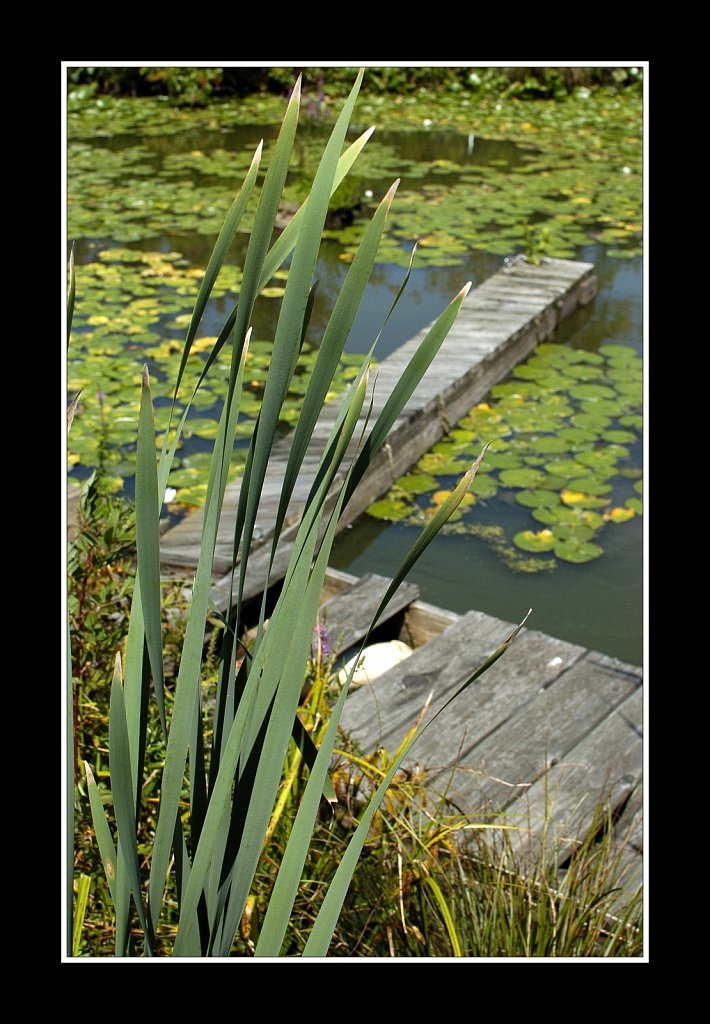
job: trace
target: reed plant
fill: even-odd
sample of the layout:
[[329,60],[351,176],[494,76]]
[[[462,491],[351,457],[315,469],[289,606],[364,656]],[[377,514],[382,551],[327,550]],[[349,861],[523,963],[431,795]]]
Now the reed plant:
[[[165,623],[161,597],[159,522],[170,468],[191,404],[170,420],[158,456],[149,370],[143,372],[137,447],[135,504],[137,568],[126,638],[115,655],[108,713],[108,780],[100,785],[87,761],[84,784],[115,915],[115,956],[227,957],[233,955],[270,839],[288,814],[288,830],[252,955],[275,958],[288,948],[287,930],[322,805],[338,804],[329,769],[349,679],[316,731],[316,743],[297,715],[327,563],[340,514],[439,349],[469,290],[466,284],[436,320],[379,414],[366,428],[370,366],[376,340],[341,404],[300,519],[280,593],[265,629],[266,588],[303,460],[373,268],[397,182],[386,193],[365,232],[332,311],[293,435],[264,578],[264,595],[253,645],[246,651],[239,640],[245,615],[244,591],[259,504],[283,404],[308,327],[313,298],[313,277],[329,200],[369,138],[371,129],[342,151],[362,78],[360,72],[329,137],[307,199],[284,231],[271,243],[298,122],[300,83],[294,87],[261,189],[255,189],[262,152],[260,143],[210,257],[187,332],[175,384],[173,405],[185,383],[186,365],[213,287],[249,202],[257,200],[239,296],[204,365],[193,398],[224,346],[231,347],[231,362],[211,463],[200,547],[175,682],[166,674],[164,654]],[[204,643],[211,602],[213,559],[235,438],[253,311],[259,292],[290,258],[261,409],[249,446],[233,528],[234,561],[212,701],[205,701]],[[376,814],[412,743],[435,719],[414,730],[381,775],[317,907],[299,955],[326,957],[355,869]],[[471,482],[481,455],[420,535],[394,577],[372,625],[421,553],[460,503]],[[307,778],[283,800],[283,768],[293,756],[292,742],[308,767]],[[72,714],[68,713],[67,800],[74,803]],[[150,804],[146,795],[146,749],[163,748],[159,772],[150,771]],[[461,688],[470,684],[505,651],[517,630]],[[79,914],[86,899],[86,882],[81,882],[76,903]],[[76,287],[72,271],[69,320]]]

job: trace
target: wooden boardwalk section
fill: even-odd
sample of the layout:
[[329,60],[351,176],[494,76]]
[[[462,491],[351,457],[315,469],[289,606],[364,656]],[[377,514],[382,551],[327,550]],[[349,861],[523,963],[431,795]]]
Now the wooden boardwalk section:
[[[537,267],[519,258],[471,291],[431,367],[394,426],[382,451],[370,468],[341,517],[340,529],[352,522],[455,423],[541,341],[550,337],[559,323],[575,309],[593,299],[598,285],[592,264],[547,258]],[[254,597],[264,590],[273,527],[290,443],[288,436],[274,447],[257,520],[256,538],[250,555],[245,597]],[[284,577],[297,524],[338,408],[337,401],[325,406],[315,429],[289,509],[287,522],[292,528],[283,535],[268,585]],[[197,565],[202,525],[202,510],[196,510],[164,533],[161,542],[162,567],[192,569]],[[213,600],[224,609],[226,605],[229,576],[232,568],[233,526],[241,483],[237,480],[227,488],[215,555]],[[371,376],[374,399],[370,428],[429,328],[425,329],[386,358]]]
[[[498,821],[520,827],[510,833],[512,844],[524,865],[526,857],[534,858],[544,835],[561,868],[574,849],[598,826],[594,813],[601,798],[615,821],[613,834],[623,848],[623,888],[627,895],[639,888],[643,877],[643,724],[642,669],[524,627],[505,654],[478,680],[456,698],[413,749],[404,767],[425,766],[428,791],[445,793],[452,804],[473,821]],[[406,609],[400,604],[380,633],[415,646],[413,655],[349,695],[340,725],[368,753],[383,747],[392,755],[418,718],[430,692],[433,696],[426,722],[513,631],[515,625],[474,610],[460,616],[414,600]],[[355,638],[362,592],[367,589],[373,611],[390,581],[375,575],[361,579],[330,570],[321,615],[332,641],[346,658],[365,634],[364,628]]]

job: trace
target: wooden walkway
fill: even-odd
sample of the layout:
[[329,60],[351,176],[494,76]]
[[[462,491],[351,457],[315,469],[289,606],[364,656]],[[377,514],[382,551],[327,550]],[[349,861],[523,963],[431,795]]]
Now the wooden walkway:
[[[476,403],[521,360],[530,353],[538,342],[550,337],[561,320],[594,297],[598,285],[592,264],[548,258],[537,267],[519,259],[492,276],[470,293],[433,364],[392,429],[383,450],[368,471],[341,518],[340,529],[354,520]],[[254,597],[263,591],[271,538],[290,441],[287,436],[274,449],[257,520],[256,540],[250,555],[245,597]],[[282,537],[269,584],[279,581],[285,573],[298,520],[337,411],[337,401],[323,407],[287,516],[292,529]],[[202,513],[199,509],[165,532],[160,543],[163,568],[196,567],[202,527]],[[215,555],[213,599],[223,610],[226,606],[229,575],[232,569],[233,527],[240,486],[238,479],[227,488]],[[370,378],[375,390],[370,429],[428,328],[386,358]]]
[[[452,804],[473,821],[497,819],[521,828],[510,833],[513,846],[522,860],[533,858],[544,834],[560,865],[595,826],[594,811],[602,796],[615,820],[615,837],[623,846],[623,889],[628,895],[641,885],[643,874],[643,736],[642,669],[524,627],[503,657],[453,702],[413,749],[404,767],[425,766],[428,790],[445,792]],[[382,747],[392,754],[416,721],[431,691],[433,695],[427,721],[513,631],[515,625],[474,610],[460,616],[415,600],[406,609],[399,605],[384,629],[389,639],[401,639],[415,647],[413,655],[349,695],[340,725],[368,753]],[[391,581],[374,575],[360,579],[330,569],[321,614],[331,639],[346,658],[366,632],[355,627],[363,619],[362,594],[367,591],[372,612]]]

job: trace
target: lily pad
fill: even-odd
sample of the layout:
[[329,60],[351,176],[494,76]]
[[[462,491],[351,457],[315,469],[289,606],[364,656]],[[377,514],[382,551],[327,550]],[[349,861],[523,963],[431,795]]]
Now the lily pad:
[[590,509],[605,507],[609,501],[602,498],[595,497],[589,494],[569,489],[564,489],[560,494],[560,498],[567,506]]
[[515,493],[515,499],[517,503],[525,507],[530,508],[550,507],[559,503],[560,499],[560,495],[555,491],[541,490],[522,490]]
[[583,464],[569,458],[567,459],[556,459],[546,463],[546,469],[549,474],[562,477],[569,479],[580,476],[585,472],[585,468]]
[[404,491],[419,494],[434,490],[438,485],[436,478],[432,475],[420,473],[421,474],[411,474],[401,477],[396,481],[395,485]]
[[407,517],[411,511],[411,506],[402,501],[388,498],[384,498],[370,505],[366,510],[369,515],[375,518],[393,521],[398,521]]
[[633,511],[638,515],[643,514],[643,501],[639,498],[632,497],[625,500],[625,506]]
[[520,468],[518,469],[510,469],[504,470],[499,473],[499,480],[505,487],[528,488],[536,487],[542,479],[544,475],[539,470],[528,468]]
[[597,530],[580,522],[575,522],[571,523],[556,523],[551,529],[555,539],[555,543],[572,541],[576,544],[583,543],[592,539],[597,534]]
[[522,467],[522,460],[519,455],[511,452],[498,453],[489,449],[486,454],[484,464],[488,470],[509,469],[516,469]]
[[558,435],[545,436],[547,435],[530,439],[530,447],[534,450],[545,454],[562,453],[566,452],[570,450],[570,444],[566,439]]
[[635,442],[638,439],[636,435],[629,431],[619,429],[607,431],[602,435],[603,439],[612,443],[622,444],[627,444]]
[[574,451],[596,440],[598,432],[576,426],[571,427],[566,427],[558,431],[558,436],[568,443],[572,451]]
[[485,500],[492,498],[498,493],[498,485],[496,479],[491,474],[479,472],[474,477],[470,487],[470,492],[477,497]]
[[600,433],[611,426],[613,421],[611,417],[594,412],[581,412],[576,414],[572,418],[572,422],[575,427],[592,432],[596,434]]
[[613,389],[607,386],[599,384],[578,384],[569,389],[572,396],[581,400],[592,400],[601,399],[614,400],[615,396]]
[[603,549],[597,545],[588,541],[584,542],[578,542],[573,539],[569,539],[555,544],[554,548],[554,552],[557,557],[564,561],[580,564],[588,562],[600,557],[603,553]]
[[632,508],[627,506],[628,507],[615,507],[605,512],[604,519],[608,521],[616,524],[628,521],[634,517],[636,513]]
[[638,360],[639,358],[637,351],[633,347],[614,343],[605,343],[599,350],[600,355],[605,358],[621,358],[627,360]]
[[622,427],[626,427],[640,431],[643,427],[643,416],[639,414],[630,414],[620,418],[619,422]]
[[607,494],[612,490],[612,485],[599,478],[586,476],[586,477],[569,480],[568,486],[569,490],[575,492],[582,492],[587,494],[597,496]]
[[527,530],[516,533],[513,537],[513,543],[523,550],[534,552],[542,552],[552,550],[555,546],[555,535],[547,528],[537,532]]

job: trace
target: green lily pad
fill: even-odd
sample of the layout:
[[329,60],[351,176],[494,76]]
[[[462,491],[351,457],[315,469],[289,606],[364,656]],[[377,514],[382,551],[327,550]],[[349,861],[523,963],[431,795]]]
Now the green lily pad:
[[184,487],[191,487],[199,481],[202,474],[197,467],[190,467],[184,466],[183,468],[171,471],[168,482],[170,486],[177,488]]
[[508,398],[512,397],[527,398],[537,398],[544,394],[544,389],[532,382],[519,380],[510,380],[494,386],[491,390],[491,395],[496,398]]
[[612,388],[599,384],[578,384],[570,388],[569,392],[572,396],[581,400],[599,400],[603,399],[610,400],[615,400],[615,393]]
[[633,485],[634,489],[639,495],[643,495],[643,480],[638,480]]
[[634,511],[638,515],[643,514],[643,503],[641,499],[632,497],[625,500],[625,506]]
[[[604,471],[614,471],[619,457],[613,446],[578,453],[576,456],[576,461],[583,465],[592,469],[597,473]],[[628,455],[628,451],[624,450],[625,454]]]
[[395,482],[395,486],[406,492],[421,494],[435,490],[438,486],[438,482],[435,477],[429,474],[420,473],[407,475],[400,478]]
[[564,489],[560,494],[560,500],[569,506],[576,508],[592,509],[606,506],[609,502],[603,498],[595,497],[587,493],[576,491],[569,489]]
[[559,493],[555,491],[541,490],[520,490],[515,495],[515,499],[517,503],[527,508],[551,507],[559,503],[560,499]]
[[602,515],[589,509],[571,508],[561,504],[546,508],[536,508],[532,510],[532,515],[537,521],[551,526],[562,525],[568,526],[573,529],[588,528],[595,532],[605,524]]
[[584,465],[573,459],[556,459],[546,463],[546,469],[548,473],[557,476],[562,477],[566,480],[582,475],[585,471]]
[[597,545],[588,541],[584,542],[578,542],[573,539],[569,539],[555,544],[554,548],[554,552],[557,557],[564,561],[581,564],[591,561],[599,557],[603,554],[603,549]]
[[560,436],[551,435],[549,436],[545,435],[540,437],[530,439],[529,445],[533,450],[547,454],[563,453],[570,450],[570,445],[568,441]]
[[617,524],[625,522],[635,517],[635,511],[627,505],[626,507],[615,507],[608,510],[604,515],[605,520],[612,523]]
[[568,443],[572,451],[577,450],[579,447],[587,445],[596,440],[598,434],[594,431],[576,426],[562,428],[557,435]]
[[498,485],[494,477],[487,473],[481,473],[480,470],[474,477],[470,487],[471,493],[484,500],[492,498],[498,493]]
[[594,412],[582,412],[575,414],[572,418],[572,422],[575,427],[592,432],[596,435],[611,427],[613,420],[611,417]]
[[556,543],[572,541],[576,544],[584,543],[592,539],[597,534],[597,530],[581,523],[576,522],[574,523],[558,523],[553,526],[552,532]]
[[608,359],[612,357],[617,358],[622,358],[628,360],[639,360],[638,352],[632,347],[614,343],[606,343],[598,350],[601,356]]
[[589,495],[603,495],[609,493],[612,489],[612,485],[602,480],[595,477],[584,477],[570,480],[567,486],[572,491],[580,491]]
[[606,432],[602,435],[603,439],[612,443],[625,444],[632,443],[637,440],[637,436],[629,431],[623,430],[611,430]]
[[498,453],[489,449],[486,454],[484,464],[488,470],[507,469],[516,469],[521,467],[522,463],[521,457],[511,452]]
[[520,468],[518,469],[510,469],[504,470],[499,473],[499,480],[504,486],[508,487],[531,488],[537,486],[544,476],[539,470],[528,468]]
[[599,398],[592,400],[585,400],[580,403],[581,412],[591,414],[597,416],[603,416],[612,419],[619,417],[628,411],[628,406],[622,398],[616,398],[612,400]]
[[174,500],[174,504],[178,504],[194,506],[203,506],[207,493],[207,483],[199,483],[188,487],[182,487],[177,490],[177,494]]
[[626,427],[641,431],[643,428],[643,416],[639,414],[630,414],[620,418],[619,422],[622,427]]
[[402,501],[394,499],[385,498],[372,503],[366,510],[369,515],[375,518],[393,521],[398,521],[407,517],[411,512],[411,506]]
[[536,552],[551,551],[555,545],[555,537],[551,530],[544,529],[536,533],[528,530],[516,533],[513,537],[513,543],[520,548],[527,551]]

